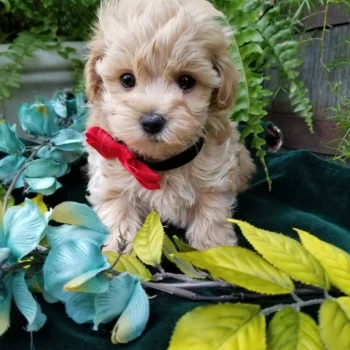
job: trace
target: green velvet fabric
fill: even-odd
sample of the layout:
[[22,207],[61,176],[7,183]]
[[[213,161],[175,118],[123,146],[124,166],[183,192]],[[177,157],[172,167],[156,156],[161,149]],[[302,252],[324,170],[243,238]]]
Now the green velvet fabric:
[[[325,161],[306,151],[292,151],[294,152],[270,154],[266,158],[273,183],[271,192],[269,192],[263,169],[259,168],[250,189],[240,195],[235,217],[265,229],[281,232],[295,238],[292,228],[296,227],[310,232],[350,253],[350,169]],[[35,350],[71,350],[146,349],[159,350],[166,349],[176,322],[183,314],[195,307],[206,303],[183,300],[160,292],[156,298],[151,299],[151,317],[144,333],[138,340],[126,345],[111,345],[109,337],[112,325],[106,325],[98,332],[93,332],[90,325],[77,325],[67,317],[61,304],[47,305],[39,298],[44,311],[48,317],[48,322],[40,332],[32,334]],[[63,179],[64,188],[48,199],[48,203],[52,206],[64,200],[73,200],[85,203],[85,190],[86,182],[77,169]],[[0,340],[0,350],[22,350],[30,348],[31,336],[22,329],[26,322],[14,311],[10,330]],[[262,301],[263,306],[268,306],[277,302],[277,297]],[[240,244],[246,246],[247,242],[240,235]],[[316,309],[310,309],[312,314],[316,315]],[[261,303],[258,299],[249,302]],[[172,228],[172,234],[176,230]]]

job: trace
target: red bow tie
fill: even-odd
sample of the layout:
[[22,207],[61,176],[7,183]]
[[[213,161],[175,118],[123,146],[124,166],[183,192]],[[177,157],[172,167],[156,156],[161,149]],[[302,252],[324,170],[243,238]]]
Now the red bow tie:
[[136,178],[140,185],[149,190],[160,189],[161,176],[152,170],[142,162],[135,157],[137,156],[124,145],[117,142],[113,137],[100,127],[90,127],[85,134],[87,143],[100,153],[104,158],[109,159],[117,158],[126,170]]

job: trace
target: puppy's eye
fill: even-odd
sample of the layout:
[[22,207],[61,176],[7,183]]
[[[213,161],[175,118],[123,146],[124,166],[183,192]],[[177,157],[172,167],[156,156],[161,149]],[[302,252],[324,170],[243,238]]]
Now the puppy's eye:
[[136,79],[133,74],[127,73],[120,76],[120,80],[121,84],[124,88],[129,89],[133,88],[136,84]]
[[196,82],[195,78],[189,75],[184,75],[179,77],[177,82],[180,88],[185,91],[193,88]]

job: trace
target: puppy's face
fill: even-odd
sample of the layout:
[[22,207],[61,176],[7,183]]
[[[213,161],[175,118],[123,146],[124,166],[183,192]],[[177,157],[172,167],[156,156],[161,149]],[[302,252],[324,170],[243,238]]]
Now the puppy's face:
[[230,107],[234,96],[235,72],[228,55],[227,44],[222,27],[213,17],[219,14],[204,0],[121,0],[107,3],[100,11],[98,27],[95,38],[90,45],[92,50],[87,69],[87,90],[89,99],[100,109],[100,114],[94,123],[107,128],[111,135],[126,144],[134,151],[148,158],[161,159],[179,153],[197,141],[199,137],[209,132],[222,133],[227,126],[227,117],[223,118],[221,111]]

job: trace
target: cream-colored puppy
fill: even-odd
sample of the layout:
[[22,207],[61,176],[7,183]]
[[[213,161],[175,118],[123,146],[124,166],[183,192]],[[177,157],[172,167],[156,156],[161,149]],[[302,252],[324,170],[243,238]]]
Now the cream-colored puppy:
[[166,160],[189,149],[203,137],[205,144],[194,159],[177,168],[158,172],[162,177],[160,189],[150,190],[144,189],[117,159],[107,160],[89,146],[89,199],[102,221],[110,231],[106,249],[117,249],[121,239],[132,241],[148,213],[153,209],[158,212],[163,221],[186,229],[187,238],[193,247],[200,249],[221,245],[235,245],[237,240],[232,225],[226,221],[231,216],[237,194],[246,188],[247,182],[254,170],[254,165],[245,146],[239,142],[239,135],[234,124],[229,121],[229,110],[234,102],[237,83],[237,75],[229,55],[229,45],[230,31],[222,24],[224,16],[205,0],[110,0],[104,2],[100,9],[94,36],[89,45],[90,52],[86,70],[87,93],[91,108],[88,126],[100,126],[135,153],[150,162]]

